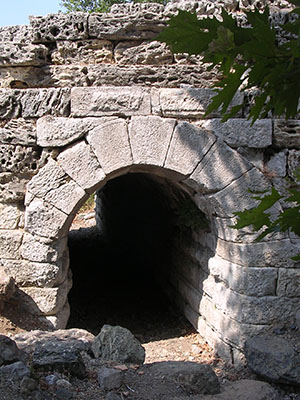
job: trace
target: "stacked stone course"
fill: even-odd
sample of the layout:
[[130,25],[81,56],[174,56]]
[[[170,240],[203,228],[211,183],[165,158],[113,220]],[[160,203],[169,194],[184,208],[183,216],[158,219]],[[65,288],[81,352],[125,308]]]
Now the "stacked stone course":
[[[168,18],[179,6],[194,10],[202,16],[220,13],[223,3],[192,2],[174,3],[164,6],[155,4],[117,5],[107,14],[60,14],[43,17],[31,17],[31,26],[0,28],[0,262],[15,280],[30,311],[49,321],[53,328],[65,327],[69,314],[68,295],[72,282],[68,256],[67,239],[68,230],[77,211],[90,194],[102,188],[108,180],[131,171],[155,174],[186,192],[209,220],[210,232],[194,232],[190,241],[179,247],[174,267],[168,274],[167,290],[201,334],[226,358],[238,360],[245,340],[256,333],[269,330],[278,325],[293,324],[299,305],[300,267],[290,258],[300,250],[300,238],[288,233],[275,233],[259,243],[255,242],[256,235],[250,229],[234,230],[229,227],[235,222],[234,212],[256,205],[247,189],[264,190],[274,185],[281,191],[286,187],[286,177],[293,179],[300,160],[300,120],[262,119],[251,126],[244,109],[237,117],[223,124],[218,113],[202,119],[213,93],[211,87],[217,78],[216,71],[209,71],[199,58],[172,54],[168,48],[155,40],[155,35],[166,26]],[[233,10],[253,6],[236,2],[226,6]],[[239,101],[245,94],[239,93],[234,102]],[[275,215],[283,204],[272,210]],[[277,4],[277,14],[279,9],[286,4]]]

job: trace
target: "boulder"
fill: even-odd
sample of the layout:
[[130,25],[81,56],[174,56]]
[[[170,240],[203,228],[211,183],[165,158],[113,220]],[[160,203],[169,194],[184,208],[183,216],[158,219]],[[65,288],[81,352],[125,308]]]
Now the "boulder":
[[268,336],[256,336],[246,341],[245,346],[245,355],[249,368],[258,375],[272,382],[299,385],[300,387],[300,356],[286,340],[280,337]]
[[20,361],[24,358],[24,353],[19,349],[14,341],[8,337],[3,335],[0,335],[0,366],[14,363]]
[[143,364],[145,357],[145,350],[139,342],[128,329],[117,326],[104,325],[99,334],[95,338],[92,344],[92,350],[95,357],[105,360],[115,361],[121,363]]

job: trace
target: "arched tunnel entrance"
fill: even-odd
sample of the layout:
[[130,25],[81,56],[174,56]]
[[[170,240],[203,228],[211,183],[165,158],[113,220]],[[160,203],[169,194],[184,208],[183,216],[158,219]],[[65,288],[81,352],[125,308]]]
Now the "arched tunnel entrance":
[[69,295],[71,314],[68,327],[79,327],[87,329],[97,335],[103,324],[120,325],[126,327],[146,341],[157,335],[161,339],[177,332],[179,334],[192,327],[187,321],[178,307],[181,301],[176,282],[183,271],[181,264],[183,260],[192,263],[186,245],[192,242],[197,220],[204,221],[203,215],[194,204],[186,193],[167,180],[151,174],[131,173],[110,180],[96,195],[96,214],[97,226],[70,231],[69,236],[70,266],[73,273],[73,286]]

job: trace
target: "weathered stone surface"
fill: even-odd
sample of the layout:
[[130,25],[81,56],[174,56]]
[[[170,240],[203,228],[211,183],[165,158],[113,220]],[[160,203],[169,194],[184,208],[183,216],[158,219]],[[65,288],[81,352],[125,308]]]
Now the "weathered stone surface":
[[102,390],[111,390],[120,388],[123,382],[123,375],[122,371],[114,369],[115,368],[108,368],[104,366],[98,370],[98,383]]
[[277,293],[278,296],[295,297],[300,297],[300,268],[291,269],[281,268],[280,267],[278,276]]
[[86,118],[82,119],[74,118],[57,118],[49,116],[45,116],[37,121],[37,141],[38,145],[46,147],[62,147],[73,142],[87,134],[91,130],[100,124],[100,120],[93,118]]
[[[13,295],[16,289],[14,279],[10,276],[8,275],[9,273],[8,269],[4,267],[0,264],[0,312],[2,308],[4,301],[6,301],[10,299]],[[0,263],[2,262],[1,260]]]
[[56,241],[50,240],[45,238],[25,232],[22,244],[21,251],[22,257],[27,260],[35,262],[46,262],[55,263],[63,254],[66,248],[67,244],[67,237],[62,238]]
[[29,176],[22,176],[11,173],[0,173],[0,198],[1,202],[14,203],[19,202],[23,202],[25,197],[26,185],[29,180]]
[[60,311],[56,312],[55,315],[48,316],[42,317],[47,320],[47,323],[49,323],[52,329],[58,329],[58,330],[62,329],[66,329],[67,325],[70,315],[70,306],[68,301],[67,299],[63,307]]
[[102,14],[93,13],[89,18],[89,33],[90,37],[101,39],[116,40],[141,40],[154,39],[157,34],[166,26],[166,22],[162,20],[162,18],[154,14],[147,18],[146,15],[125,15],[121,17],[112,15],[106,16]]
[[110,13],[111,14],[118,17],[131,15],[136,17],[141,16],[152,19],[154,16],[162,14],[164,10],[164,5],[157,3],[119,3],[121,4],[116,3],[111,6]]
[[226,382],[222,387],[222,393],[215,395],[209,395],[205,397],[205,400],[231,400],[235,399],[237,400],[241,399],[246,400],[279,400],[280,397],[276,390],[269,384],[265,382],[247,379],[243,379],[232,382]]
[[4,258],[18,259],[20,256],[20,248],[23,236],[23,232],[22,231],[14,230],[0,230],[0,257]]
[[295,319],[296,325],[299,329],[300,327],[300,308],[296,313]]
[[14,204],[0,203],[0,229],[4,229],[8,230],[12,229],[16,229],[20,220],[20,215],[21,211],[19,206],[16,204]]
[[271,176],[272,175],[276,177],[285,177],[286,175],[287,156],[285,150],[281,152],[277,153],[271,157],[269,161],[267,162],[265,167],[268,172]]
[[294,179],[295,179],[297,174],[299,173],[300,167],[300,151],[296,150],[290,150],[288,153],[288,164],[287,162],[288,168],[288,175]]
[[[2,119],[23,117],[24,118],[38,118],[48,114],[60,116],[65,116],[69,115],[70,101],[70,89],[66,88],[62,88],[56,89],[52,88],[50,89],[28,89],[24,90],[12,89],[0,89],[0,118]],[[24,124],[24,121],[18,121],[18,124]],[[10,122],[10,124],[15,123],[17,122]],[[30,124],[27,121],[27,126]]]
[[279,337],[265,336],[257,336],[248,340],[245,345],[245,354],[248,365],[252,371],[266,379],[276,382],[290,384],[300,385],[300,360],[299,356],[285,339]]
[[49,14],[43,17],[41,16],[30,16],[30,23],[32,27],[33,43],[43,43],[54,42],[57,40],[71,40],[86,39],[88,36],[88,30],[87,26],[88,14],[80,12],[66,14],[62,13],[54,14]]
[[48,60],[47,59],[48,51],[47,47],[41,44],[37,45],[32,44],[18,43],[5,42],[1,44],[0,53],[0,67],[7,66],[39,66],[47,64]]
[[283,148],[291,148],[300,149],[300,120],[274,120],[274,125],[273,142],[276,147]]
[[171,64],[173,60],[173,56],[172,53],[165,43],[161,43],[156,41],[149,42],[145,42],[141,43],[140,41],[135,42],[133,41],[123,41],[118,43],[114,50],[115,59],[118,64],[127,65],[133,64],[154,65]]
[[244,157],[243,157],[237,152],[233,150],[223,142],[222,143],[219,139],[211,148],[186,182],[197,190],[199,193],[204,192],[214,192],[222,190],[231,183],[239,178],[253,167]]
[[123,87],[79,88],[73,88],[71,92],[71,111],[73,116],[104,116],[115,115],[119,116],[142,115],[149,115],[151,110],[149,90],[138,87],[128,87]]
[[10,378],[10,380],[16,381],[20,380],[26,376],[28,377],[32,374],[31,373],[28,367],[21,361],[16,361],[11,364],[5,365],[0,367],[0,376],[8,378]]
[[41,155],[41,151],[36,147],[31,147],[16,145],[2,144],[4,145],[0,145],[0,172],[25,173],[33,173],[36,171],[39,161]]
[[32,30],[30,26],[26,25],[16,25],[14,26],[4,26],[0,27],[0,42],[4,42],[23,43],[31,43],[32,39]]
[[260,148],[266,148],[272,144],[272,121],[267,119],[257,120],[252,126],[250,121],[246,119],[230,119],[225,122],[221,122],[221,119],[208,119],[199,123],[200,127],[212,132],[222,140],[223,140],[230,146],[235,148],[237,147]]
[[68,293],[72,286],[72,281],[71,276],[68,276],[62,284],[57,287],[51,288],[23,287],[21,291],[24,303],[27,307],[30,312],[34,314],[41,315],[53,315],[62,310],[67,300]]
[[72,375],[82,379],[86,377],[86,369],[82,358],[78,350],[69,347],[66,343],[57,341],[54,343],[51,341],[47,341],[49,342],[38,343],[35,348],[32,358],[32,368],[37,371],[54,371],[52,370],[63,372],[65,373],[66,371]]
[[214,135],[191,124],[186,122],[179,122],[176,126],[172,136],[170,145],[164,167],[175,170],[185,175],[191,174],[195,169],[197,165],[201,162],[203,158],[210,149],[216,140]]
[[128,329],[117,326],[104,325],[99,334],[96,336],[92,345],[92,349],[94,356],[103,360],[114,361],[124,363],[143,364],[145,357],[145,350],[139,342]]
[[33,146],[36,145],[36,121],[22,118],[17,118],[19,119],[14,119],[0,123],[0,144],[17,144],[29,146]]
[[134,163],[139,164],[150,164],[159,166],[163,166],[176,121],[173,119],[165,119],[153,116],[147,117],[133,117],[129,126],[129,133]]
[[30,233],[36,235],[48,238],[52,238],[63,237],[65,236],[71,223],[72,218],[52,205],[43,201],[43,200],[36,198],[27,206],[25,216],[25,231]]
[[19,361],[22,360],[23,356],[23,352],[19,349],[14,341],[6,336],[2,335],[0,335],[0,365],[6,365],[14,363]]
[[253,168],[238,179],[234,181],[229,185],[219,192],[215,194],[209,194],[204,196],[200,195],[196,195],[195,198],[196,203],[202,211],[222,217],[233,217],[233,213],[241,210],[252,208],[257,205],[257,201],[252,198],[252,194],[248,191],[262,191],[267,190],[270,186],[269,180],[259,171],[255,168]]
[[[159,106],[153,110],[154,113],[166,117],[195,118],[199,118],[203,117],[210,102],[215,93],[212,89],[204,88],[193,88],[171,89],[159,89]],[[232,102],[231,107],[242,102],[242,96],[239,92],[234,98]],[[210,116],[217,116],[219,112],[216,112]]]
[[126,122],[122,119],[111,117],[106,118],[100,118],[97,128],[96,128],[89,132],[86,138],[88,142],[91,146],[93,151],[96,155],[101,166],[106,174],[116,171],[120,168],[128,166],[132,164],[132,158],[128,135]]
[[113,46],[112,42],[105,40],[99,40],[96,39],[92,40],[82,40],[73,42],[71,41],[57,41],[57,49],[52,52],[51,56],[53,64],[88,64],[109,63],[113,63]]

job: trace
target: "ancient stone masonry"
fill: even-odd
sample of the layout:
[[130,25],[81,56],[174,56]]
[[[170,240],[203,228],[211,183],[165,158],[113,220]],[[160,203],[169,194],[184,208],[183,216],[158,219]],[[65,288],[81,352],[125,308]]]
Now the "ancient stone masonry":
[[[204,111],[213,95],[211,87],[217,78],[216,71],[209,71],[199,58],[172,54],[168,48],[155,40],[156,34],[166,26],[168,18],[180,7],[196,10],[199,16],[219,14],[224,4],[220,2],[189,1],[184,3],[172,2],[165,7],[155,4],[115,5],[108,14],[59,14],[31,18],[30,26],[0,28],[0,262],[15,280],[29,310],[56,328],[65,327],[69,314],[68,293],[72,284],[67,245],[67,234],[75,214],[90,194],[102,188],[111,179],[131,172],[149,174],[185,193],[205,215],[209,223],[209,230],[194,229],[190,240],[177,246],[172,270],[167,273],[166,290],[201,334],[211,343],[223,358],[238,360],[246,339],[260,332],[270,330],[275,326],[294,323],[300,300],[300,265],[290,259],[300,250],[300,238],[290,234],[275,233],[257,244],[250,229],[234,230],[230,227],[235,221],[234,212],[256,205],[248,190],[265,190],[273,185],[281,191],[287,186],[286,176],[292,179],[300,163],[300,120],[262,119],[251,126],[244,109],[237,117],[222,124],[218,112],[203,121]],[[239,1],[225,4],[241,18],[243,9],[254,5]],[[283,18],[285,2],[274,5],[274,19]],[[286,204],[282,204],[271,210],[274,214]]]

